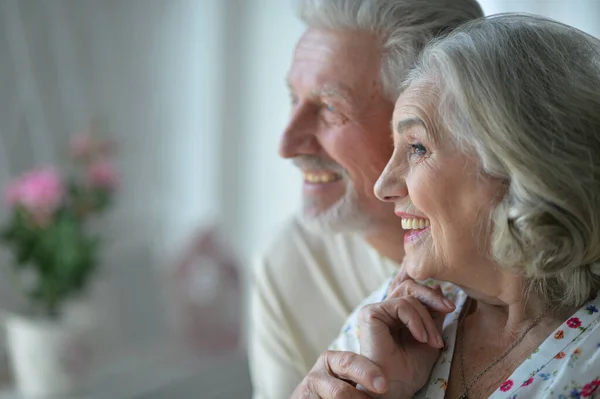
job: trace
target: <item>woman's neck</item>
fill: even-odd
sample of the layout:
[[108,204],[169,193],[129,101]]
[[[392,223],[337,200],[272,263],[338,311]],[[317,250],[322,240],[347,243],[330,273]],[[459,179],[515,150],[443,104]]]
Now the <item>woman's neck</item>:
[[508,342],[518,336],[527,329],[531,330],[528,334],[532,339],[546,337],[572,314],[577,310],[575,309],[558,309],[540,300],[536,297],[531,297],[527,300],[519,300],[503,304],[501,300],[478,299],[474,294],[474,299],[466,312],[465,317],[470,319],[470,323],[481,324],[480,328],[494,336],[501,332],[503,336],[498,339],[505,338]]

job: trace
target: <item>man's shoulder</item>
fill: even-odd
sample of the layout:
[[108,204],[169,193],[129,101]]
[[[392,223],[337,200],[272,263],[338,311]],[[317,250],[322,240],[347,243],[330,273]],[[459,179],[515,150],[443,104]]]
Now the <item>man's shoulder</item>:
[[270,258],[283,254],[293,255],[295,253],[305,251],[306,249],[321,248],[328,245],[331,240],[330,234],[314,232],[308,229],[302,222],[299,216],[293,216],[288,219],[275,231],[266,247],[262,252],[263,256]]
[[293,274],[294,270],[298,268],[304,270],[309,263],[321,267],[326,267],[343,253],[352,251],[368,250],[366,242],[354,234],[318,232],[312,231],[303,224],[299,216],[294,216],[285,221],[273,235],[265,248],[258,255],[254,266],[273,272],[283,267],[287,273]]

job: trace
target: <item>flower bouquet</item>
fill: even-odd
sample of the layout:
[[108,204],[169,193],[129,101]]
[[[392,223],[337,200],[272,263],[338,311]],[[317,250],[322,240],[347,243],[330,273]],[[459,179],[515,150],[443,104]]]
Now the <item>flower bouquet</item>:
[[71,159],[75,162],[74,174],[62,174],[52,167],[35,169],[20,176],[6,187],[5,198],[10,211],[8,222],[0,234],[0,241],[12,252],[15,271],[23,282],[22,287],[27,300],[27,310],[24,317],[14,315],[7,318],[7,332],[14,373],[18,384],[24,394],[31,396],[64,395],[70,392],[80,370],[83,353],[80,336],[64,322],[64,311],[66,303],[85,293],[98,267],[98,238],[88,228],[90,218],[108,209],[114,196],[118,181],[116,172],[112,162],[115,146],[111,141],[94,139],[90,136],[79,136],[72,141],[70,151]]

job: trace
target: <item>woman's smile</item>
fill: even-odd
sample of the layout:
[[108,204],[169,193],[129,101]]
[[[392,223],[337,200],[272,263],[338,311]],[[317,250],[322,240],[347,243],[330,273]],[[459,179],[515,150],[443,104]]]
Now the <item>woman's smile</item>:
[[401,221],[402,227],[406,232],[404,238],[404,244],[411,243],[430,231],[430,220],[426,218],[408,214],[401,212],[396,212],[396,215],[402,219]]

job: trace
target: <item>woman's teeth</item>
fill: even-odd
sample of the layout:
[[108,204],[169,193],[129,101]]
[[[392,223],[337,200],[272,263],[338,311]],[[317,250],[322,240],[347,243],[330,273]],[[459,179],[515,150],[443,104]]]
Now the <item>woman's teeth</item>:
[[408,230],[419,229],[423,229],[429,226],[430,224],[429,220],[427,219],[413,218],[402,218],[401,224],[403,229]]
[[316,184],[321,184],[330,183],[339,180],[341,177],[337,174],[329,172],[322,172],[320,173],[304,173],[304,181],[309,183]]

